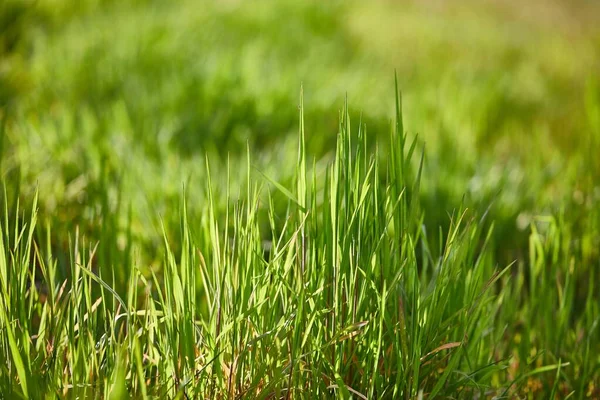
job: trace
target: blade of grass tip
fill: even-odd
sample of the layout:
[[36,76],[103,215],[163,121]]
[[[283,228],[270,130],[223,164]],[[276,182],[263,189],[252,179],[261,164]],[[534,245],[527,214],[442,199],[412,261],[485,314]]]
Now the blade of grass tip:
[[441,351],[451,349],[459,346],[463,343],[461,342],[450,342],[440,346],[429,352],[420,358],[420,361],[423,362],[429,357],[436,354]]
[[298,207],[301,211],[306,212],[306,208],[302,206],[291,192],[282,185],[269,177],[257,168],[255,166],[255,170],[259,172],[267,181],[273,185],[284,195]]
[[406,160],[409,161],[411,160],[415,149],[418,142],[418,135],[417,133],[413,139],[406,156]]
[[418,223],[419,221],[418,217],[419,209],[419,204],[420,186],[422,173],[425,154],[425,149],[423,148],[420,159],[417,175],[415,180],[413,184],[412,192],[412,196],[411,200],[410,205],[409,215],[417,217],[412,219],[417,225],[413,228],[416,229],[418,234],[419,227]]
[[491,278],[485,283],[479,295],[475,300],[469,309],[468,314],[471,314],[478,305],[481,300],[489,288],[496,282],[514,265],[518,262],[515,260],[507,266],[502,270],[493,274]]
[[402,111],[402,96],[399,88],[397,71],[395,71],[395,96],[396,116],[396,120],[397,132],[400,136],[401,144],[402,149],[404,149],[404,131]]
[[[403,122],[402,107],[402,96],[400,91],[398,82],[397,71],[395,71],[395,99],[396,117],[395,132],[396,136],[395,139],[399,141],[399,147],[398,149],[400,173],[396,178],[400,180],[400,187],[404,186],[406,182],[406,177],[405,164],[406,164],[404,151],[405,149],[405,139]],[[395,148],[395,143],[392,143],[392,147]]]
[[304,110],[304,91],[302,85],[300,93],[299,116],[299,134],[298,153],[297,176],[297,188],[298,202],[302,208],[306,209],[306,160],[305,137]]
[[25,265],[30,265],[31,248],[33,240],[33,237],[37,223],[38,208],[37,203],[38,205],[38,196],[39,194],[36,188],[33,201],[31,208],[31,213],[29,219],[29,230],[26,242],[25,243],[25,254],[23,254],[25,260]]
[[[19,229],[20,223],[19,225],[20,205],[20,200],[17,195],[15,209],[14,222],[13,251],[18,251],[19,247],[19,244],[21,240],[22,233],[19,233]],[[24,226],[23,229],[25,228]]]

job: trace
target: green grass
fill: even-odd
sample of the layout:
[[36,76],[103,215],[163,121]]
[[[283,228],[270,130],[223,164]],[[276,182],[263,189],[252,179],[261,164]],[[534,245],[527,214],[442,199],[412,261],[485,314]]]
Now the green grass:
[[[581,3],[579,9],[556,1],[519,7],[511,2],[453,3],[361,3],[225,2],[203,5],[184,0],[178,8],[159,1],[105,2],[27,1],[11,0],[0,4],[0,168],[3,191],[0,205],[0,398],[155,398],[595,398],[600,396],[600,308],[597,283],[600,269],[600,83],[595,73],[600,65],[600,31],[591,17],[598,7]],[[298,105],[297,92],[303,81],[304,92]]]
[[[346,107],[341,119],[335,157],[321,172],[306,159],[303,112],[301,108],[298,154],[293,185],[289,188],[257,176],[249,154],[244,188],[237,199],[230,198],[230,184],[226,185],[228,207],[222,212],[215,207],[211,174],[205,184],[208,195],[198,226],[190,227],[185,200],[180,207],[180,250],[174,253],[165,235],[165,255],[158,272],[144,277],[134,248],[120,252],[129,265],[126,278],[113,269],[123,258],[99,258],[98,247],[76,230],[69,239],[68,279],[62,281],[52,249],[50,225],[42,237],[36,238],[37,196],[30,211],[5,208],[0,263],[2,290],[2,351],[7,361],[1,371],[2,394],[9,397],[79,396],[120,397],[123,390],[138,396],[247,397],[257,398],[284,397],[445,397],[510,396],[535,390],[537,395],[576,395],[581,399],[598,376],[598,308],[593,267],[574,246],[562,219],[544,218],[532,226],[529,260],[506,266],[497,266],[490,248],[491,233],[475,211],[459,208],[452,214],[449,231],[434,248],[424,227],[419,197],[421,170],[412,168],[412,158],[424,155],[416,140],[404,134],[399,110],[385,158],[368,150],[366,127],[352,124]],[[273,201],[278,192],[287,198],[287,211],[279,215]],[[269,230],[260,229],[260,209],[268,214]],[[117,238],[120,232],[108,223],[104,236]],[[121,296],[113,290],[117,278],[124,287]],[[263,237],[271,237],[267,251]]]

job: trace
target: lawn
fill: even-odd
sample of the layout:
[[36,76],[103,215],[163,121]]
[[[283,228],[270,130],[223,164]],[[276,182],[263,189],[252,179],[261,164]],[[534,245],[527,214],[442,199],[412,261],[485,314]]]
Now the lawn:
[[600,101],[600,5],[590,1],[535,0],[523,5],[513,0],[328,2],[190,1],[3,0],[0,9],[0,398],[403,398],[407,399],[600,398]]

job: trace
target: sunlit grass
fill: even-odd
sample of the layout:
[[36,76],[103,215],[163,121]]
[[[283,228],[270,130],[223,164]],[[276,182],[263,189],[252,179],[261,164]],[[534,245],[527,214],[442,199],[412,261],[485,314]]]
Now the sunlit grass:
[[[510,1],[466,3],[235,2],[198,3],[184,0],[177,7],[151,0],[125,2],[9,0],[0,4],[0,231],[0,398],[80,397],[279,398],[600,398],[600,314],[597,282],[600,262],[600,85],[595,73],[600,65],[600,44],[593,3],[574,6],[552,0],[517,6]],[[391,71],[395,70],[406,101],[392,101]],[[297,91],[303,81],[305,91],[298,105]]]
[[[127,246],[114,254],[106,249],[117,248],[120,232],[115,222],[105,221],[104,257],[98,256],[99,243],[90,243],[77,229],[70,234],[67,271],[61,271],[52,249],[50,224],[42,237],[37,234],[37,197],[27,212],[6,206],[0,245],[1,311],[0,350],[6,361],[0,370],[2,393],[9,397],[77,396],[119,398],[125,393],[141,397],[263,398],[286,397],[311,398],[329,396],[369,398],[464,397],[576,395],[582,399],[598,376],[598,311],[594,267],[586,268],[585,254],[573,246],[563,219],[544,218],[532,226],[529,261],[499,266],[490,250],[492,234],[476,212],[460,207],[451,215],[449,233],[426,232],[419,197],[422,163],[412,163],[412,158],[423,159],[424,148],[403,130],[400,98],[388,150],[369,151],[366,126],[352,123],[347,106],[341,115],[335,157],[322,172],[306,157],[303,108],[301,100],[298,151],[293,182],[288,187],[256,173],[250,153],[244,173],[246,182],[237,199],[228,195],[225,209],[216,208],[210,171],[206,183],[207,201],[201,205],[186,204],[184,192],[180,208],[180,249],[175,253],[165,235],[165,256],[157,272],[143,273],[137,248]],[[286,198],[286,212],[280,213],[274,205],[275,194]],[[260,209],[267,210],[269,229],[261,227]],[[190,225],[188,210],[195,207],[200,221]],[[113,289],[118,279],[121,295]],[[597,238],[597,226],[588,233]],[[234,171],[227,169],[227,183]],[[430,246],[434,237],[440,248]]]

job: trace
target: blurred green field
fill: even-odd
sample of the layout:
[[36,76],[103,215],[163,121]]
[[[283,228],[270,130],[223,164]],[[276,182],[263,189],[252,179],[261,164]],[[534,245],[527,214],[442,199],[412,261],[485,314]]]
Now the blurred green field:
[[541,4],[524,9],[512,4],[377,3],[363,7],[335,3],[321,4],[209,3],[201,7],[191,2],[178,6],[156,3],[81,3],[77,9],[68,2],[42,2],[34,7],[21,1],[4,3],[6,19],[13,18],[7,29],[2,81],[6,137],[4,170],[18,171],[26,198],[39,186],[47,213],[59,213],[67,231],[90,220],[102,196],[91,194],[106,182],[131,202],[141,240],[157,231],[156,214],[172,208],[181,194],[181,182],[190,182],[190,196],[196,198],[194,181],[203,181],[205,153],[217,164],[230,155],[232,162],[245,158],[247,141],[264,171],[277,180],[288,180],[294,168],[276,163],[294,151],[298,92],[301,84],[305,86],[309,153],[320,159],[332,151],[339,111],[346,95],[355,121],[361,120],[379,137],[387,137],[392,107],[391,77],[396,69],[405,98],[406,127],[427,144],[427,163],[423,197],[429,209],[427,217],[431,225],[447,224],[447,215],[466,193],[472,203],[485,208],[494,200],[494,213],[503,241],[516,235],[516,220],[557,207],[572,191],[574,170],[597,158],[581,160],[581,148],[587,149],[595,128],[600,30],[594,25],[594,11],[561,4]]
[[[45,306],[40,293],[72,279],[80,244],[98,245],[90,268],[136,309],[131,284],[140,276],[169,286],[170,254],[183,254],[196,245],[200,255],[225,245],[206,238],[235,236],[246,223],[257,241],[268,243],[304,227],[296,212],[304,179],[310,181],[305,198],[324,196],[311,207],[315,235],[326,246],[336,239],[316,228],[327,216],[329,165],[368,153],[374,155],[379,178],[368,187],[393,203],[395,178],[413,200],[406,204],[415,268],[422,288],[439,285],[426,266],[450,253],[457,215],[466,208],[475,226],[463,264],[457,263],[454,278],[483,260],[479,284],[511,264],[510,269],[491,284],[489,332],[499,343],[482,340],[479,350],[464,350],[469,368],[494,359],[499,368],[458,385],[458,375],[447,375],[439,386],[426,378],[417,386],[386,392],[385,378],[365,382],[341,367],[345,359],[333,361],[331,369],[352,389],[370,397],[427,397],[434,391],[449,398],[505,396],[527,398],[600,398],[600,351],[598,277],[600,268],[600,5],[591,1],[471,1],[279,2],[222,0],[213,2],[5,0],[0,4],[0,170],[3,185],[4,279],[8,282],[12,271],[23,279],[19,289],[4,288],[0,326],[0,349],[8,362],[0,370],[1,391],[9,398],[22,394],[24,372],[15,373],[15,353],[29,354],[31,367],[44,358],[21,340],[7,338],[13,321],[40,318]],[[243,382],[226,392],[228,374],[235,360],[226,368],[212,368],[213,388],[197,387],[196,396],[251,397],[358,395],[319,387],[305,376],[290,374],[290,381],[276,376],[254,393]],[[96,392],[77,392],[75,383],[48,367],[46,382],[32,386],[57,396],[108,395],[121,370],[89,367],[93,378],[106,383]],[[404,134],[416,140],[415,155],[399,176],[391,175],[389,154]],[[299,96],[302,86],[307,178],[301,178],[298,152]],[[123,375],[127,390],[146,395],[132,376],[151,376],[153,367],[141,362]],[[51,284],[32,273],[19,275],[17,264],[33,272],[44,261],[56,269]],[[38,223],[27,247],[19,229],[33,225],[29,214],[37,193]],[[402,93],[403,127],[390,136],[396,125],[394,73]],[[344,182],[359,192],[358,175],[370,183],[374,173],[363,171]],[[191,283],[191,300],[209,289],[199,277]],[[12,314],[19,292],[31,311]],[[203,299],[195,318],[211,314],[210,300]],[[169,397],[185,395],[175,378]],[[162,377],[151,385],[160,389],[173,383]],[[258,329],[264,333],[279,323],[275,318]],[[89,336],[102,336],[102,317]],[[394,274],[377,276],[391,288]],[[88,310],[99,288],[89,288]],[[425,149],[422,173],[418,174],[421,147]],[[440,345],[425,343],[422,356]],[[408,186],[404,173],[421,183]],[[471,384],[482,392],[458,390]],[[22,246],[32,253],[31,260],[18,250]],[[220,277],[235,289],[239,281]],[[357,218],[368,226],[367,211]],[[71,324],[81,317],[69,311]],[[118,315],[112,300],[105,306]],[[49,289],[29,290],[36,283]],[[231,310],[232,325],[240,315]],[[178,261],[182,272],[188,259]]]

